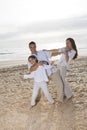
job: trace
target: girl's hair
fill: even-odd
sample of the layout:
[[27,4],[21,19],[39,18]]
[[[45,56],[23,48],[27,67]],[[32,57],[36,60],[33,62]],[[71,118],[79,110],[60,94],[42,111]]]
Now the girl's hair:
[[76,52],[75,57],[74,55],[73,59],[76,59],[78,55],[78,52],[74,39],[70,38],[67,38],[66,41],[69,40],[71,43],[72,47]]
[[30,58],[31,59],[35,59],[36,63],[38,63],[38,60],[36,56],[32,55],[28,57],[28,62]]

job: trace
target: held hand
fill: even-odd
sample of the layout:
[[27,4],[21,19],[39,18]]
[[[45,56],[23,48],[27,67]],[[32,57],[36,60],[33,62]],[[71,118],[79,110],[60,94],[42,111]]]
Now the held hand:
[[51,61],[51,65],[55,65],[55,61]]
[[38,64],[38,66],[43,66],[44,64],[44,62],[40,61]]
[[70,51],[66,46],[65,50],[66,48],[66,52]]
[[63,54],[68,55],[68,51],[67,51]]

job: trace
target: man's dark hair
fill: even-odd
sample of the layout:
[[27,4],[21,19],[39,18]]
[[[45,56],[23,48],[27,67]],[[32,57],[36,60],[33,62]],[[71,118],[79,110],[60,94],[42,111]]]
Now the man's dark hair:
[[28,62],[30,58],[31,59],[35,59],[37,64],[38,62],[38,60],[36,56],[34,55],[32,55],[28,57]]
[[37,44],[33,41],[32,40],[29,44],[29,46],[33,44],[34,45],[35,45]]

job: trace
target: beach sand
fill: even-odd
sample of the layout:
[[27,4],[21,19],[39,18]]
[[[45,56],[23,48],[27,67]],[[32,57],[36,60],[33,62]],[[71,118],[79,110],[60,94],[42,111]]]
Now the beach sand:
[[68,100],[64,99],[64,103],[62,104],[58,102],[57,101],[57,96],[55,87],[53,83],[53,81],[50,81],[48,86],[52,96],[55,100],[55,104],[53,105],[49,104],[42,92],[40,100],[34,108],[30,109],[30,104],[32,92],[33,84],[33,80],[23,80],[19,77],[19,73],[26,73],[27,71],[27,66],[25,65],[16,66],[7,68],[2,65],[2,67],[5,67],[0,69],[0,130],[87,130],[87,57],[82,57],[84,58],[78,58],[75,62],[73,61],[70,65],[67,75],[66,79],[72,89],[74,96],[71,100]]

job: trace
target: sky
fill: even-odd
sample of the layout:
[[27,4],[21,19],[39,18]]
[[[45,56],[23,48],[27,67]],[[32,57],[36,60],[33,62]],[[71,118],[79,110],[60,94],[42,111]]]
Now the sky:
[[79,39],[78,42],[80,41],[84,42],[82,40],[83,37],[85,42],[87,39],[87,0],[0,0],[0,44],[5,43],[7,44],[11,42],[16,43],[14,42],[18,43],[25,42],[25,40],[33,40],[33,39],[39,42],[53,42],[53,41],[57,42],[58,40],[61,41],[62,41],[62,39],[69,36],[73,36],[77,39]]

